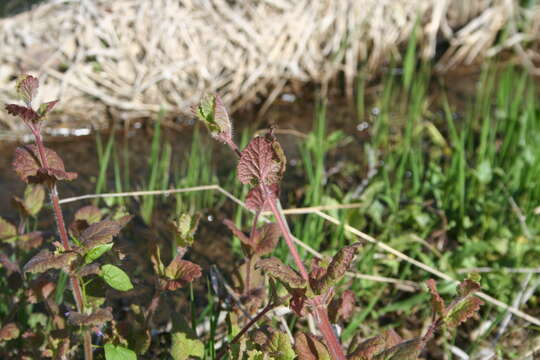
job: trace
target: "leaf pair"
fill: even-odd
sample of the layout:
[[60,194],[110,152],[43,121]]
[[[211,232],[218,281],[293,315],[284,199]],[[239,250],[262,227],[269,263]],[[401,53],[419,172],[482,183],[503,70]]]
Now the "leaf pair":
[[[22,180],[27,183],[43,183],[49,181],[53,182],[61,180],[74,180],[78,175],[73,172],[66,172],[63,161],[56,152],[45,147],[41,155],[37,145],[27,145],[19,147],[15,150],[15,156],[12,164],[15,171]],[[43,160],[41,157],[43,154]]]
[[224,220],[224,223],[236,237],[238,237],[242,243],[247,248],[249,257],[257,256],[258,257],[269,254],[274,250],[278,243],[281,232],[277,224],[273,223],[266,224],[256,229],[250,237],[236,227],[232,221],[228,220]]
[[447,306],[436,289],[436,284],[435,280],[431,279],[426,282],[432,298],[432,307],[434,315],[438,317],[445,325],[451,328],[454,328],[474,315],[483,303],[478,297],[474,296],[474,293],[480,289],[480,285],[475,277],[470,277],[460,283],[458,287],[458,298],[454,300],[451,304]]
[[43,119],[55,106],[58,102],[57,100],[43,103],[39,106],[37,112],[32,108],[32,104],[37,94],[39,86],[39,81],[37,78],[30,75],[23,75],[19,80],[16,87],[18,95],[24,102],[26,106],[22,106],[14,104],[10,104],[6,105],[6,109],[9,114],[20,117],[24,122],[31,123],[36,123]]

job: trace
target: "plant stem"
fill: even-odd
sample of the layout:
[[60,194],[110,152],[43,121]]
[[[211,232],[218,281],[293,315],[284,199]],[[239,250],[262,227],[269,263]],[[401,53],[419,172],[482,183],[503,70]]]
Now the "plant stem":
[[305,281],[309,281],[309,276],[307,271],[294,244],[292,236],[287,222],[282,213],[277,206],[276,201],[272,200],[270,191],[265,184],[261,184],[263,191],[265,197],[270,206],[272,212],[277,221],[279,227],[292,255],[296,265],[299,270],[302,277]]
[[[322,300],[320,296],[314,298],[314,305],[313,312],[318,323],[321,332],[324,338],[331,355],[332,359],[339,360],[345,360],[346,358],[341,345],[333,329],[328,316],[326,305]],[[272,200],[270,192],[266,185],[262,184],[263,191],[279,226],[283,236],[284,237],[295,262],[304,280],[309,283],[309,276],[306,269],[294,244],[292,235],[287,222],[281,210],[278,208],[277,201]]]
[[[53,207],[57,228],[59,234],[65,251],[69,251],[71,250],[62,211],[60,206],[56,183],[53,181],[48,184],[49,191]],[[81,287],[79,280],[76,276],[69,274],[70,281],[78,312],[82,313],[84,310],[84,302]],[[42,166],[48,168],[48,163],[45,152],[45,149],[39,129],[33,129],[33,132],[38,150]],[[91,332],[87,329],[83,329],[83,336],[85,360],[92,360],[93,357],[91,339]]]
[[346,358],[341,345],[333,329],[328,316],[326,305],[321,301],[320,297],[315,298],[315,305],[312,310],[317,321],[319,329],[322,334],[324,338],[332,359],[339,360],[345,360]]

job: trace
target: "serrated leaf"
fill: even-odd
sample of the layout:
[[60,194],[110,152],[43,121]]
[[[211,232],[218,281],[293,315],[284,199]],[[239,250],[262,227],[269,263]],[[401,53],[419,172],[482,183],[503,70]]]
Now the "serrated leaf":
[[436,283],[434,279],[430,279],[426,281],[426,285],[427,285],[431,295],[431,299],[433,311],[436,314],[442,317],[446,316],[446,307],[444,301],[439,294],[436,288]]
[[402,342],[401,338],[395,331],[390,329],[385,331],[381,334],[377,336],[367,339],[359,344],[355,347],[353,352],[349,354],[348,359],[351,360],[371,360],[376,355],[382,352],[386,349],[389,349],[393,347]]
[[58,102],[58,100],[53,100],[55,101],[46,102],[41,104],[37,112],[40,117],[41,118],[42,118],[48,114],[56,105]]
[[444,319],[444,322],[448,327],[453,328],[457,327],[460,324],[476,314],[479,309],[482,304],[483,306],[483,301],[478,298],[471,295],[459,301],[448,309],[448,312]]
[[226,143],[232,141],[232,125],[225,107],[220,97],[206,94],[202,99],[201,102],[194,112],[198,119],[203,122],[209,131],[212,137],[222,142]]
[[465,297],[472,293],[477,291],[480,290],[480,285],[478,282],[468,278],[464,280],[459,284],[458,288],[458,292],[461,297]]
[[19,235],[17,238],[17,246],[21,248],[22,250],[27,251],[37,248],[42,244],[43,240],[42,232],[36,231],[35,232],[25,233],[27,234]]
[[14,104],[9,104],[5,106],[6,111],[11,115],[20,117],[23,121],[30,122],[34,122],[38,120],[40,115],[31,108]]
[[16,227],[12,224],[6,220],[0,217],[0,241],[12,241],[16,239],[17,233]]
[[296,334],[294,347],[295,351],[298,356],[298,360],[332,360],[325,345],[313,335],[307,334],[301,332]]
[[274,184],[267,187],[269,191],[268,194],[264,195],[262,186],[258,185],[252,188],[247,194],[245,203],[247,208],[256,212],[267,211],[271,210],[270,202],[274,202],[278,199],[279,195],[279,188],[278,184]]
[[111,343],[107,343],[104,347],[106,360],[136,360],[137,358],[136,353],[131,350],[120,345],[115,345]]
[[74,252],[66,252],[59,254],[55,254],[46,249],[44,249],[32,258],[27,262],[23,269],[24,272],[39,273],[44,272],[50,269],[61,269],[68,270],[71,264],[78,256],[78,254]]
[[121,230],[127,223],[131,218],[131,216],[128,216],[115,221],[106,220],[95,223],[91,225],[87,228],[83,230],[80,236],[80,240],[82,245],[82,248],[86,251],[95,247],[98,245],[105,244],[111,242],[114,236],[118,235]]
[[86,326],[100,326],[105,323],[113,320],[113,315],[109,309],[95,309],[92,313],[88,314],[82,314],[78,312],[69,312],[68,316],[68,320],[73,324],[79,326],[83,325]]
[[177,246],[184,247],[192,246],[197,228],[200,220],[200,214],[193,216],[187,213],[180,216],[177,220],[172,222],[174,230],[176,241]]
[[113,245],[113,243],[106,243],[108,244],[104,244],[96,246],[86,253],[85,258],[85,263],[88,264],[92,262],[97,259],[105,253],[112,249]]
[[355,307],[355,295],[353,291],[349,290],[345,290],[339,297],[335,297],[331,302],[328,308],[328,313],[332,323],[336,323],[340,321],[340,320],[347,321],[352,317]]
[[108,285],[117,290],[122,291],[128,291],[134,288],[128,275],[124,271],[118,267],[114,265],[110,264],[106,264],[101,267],[101,276]]
[[287,265],[283,264],[278,258],[273,257],[266,259],[262,259],[257,262],[257,266],[262,269],[274,278],[286,284],[292,288],[302,288],[306,287],[306,283],[299,273]]
[[185,260],[181,259],[181,255],[177,255],[165,269],[164,274],[166,278],[163,284],[165,289],[173,291],[190,283],[202,275],[201,267],[195,263]]
[[256,185],[261,184],[270,185],[279,183],[285,170],[285,159],[279,143],[271,136],[260,136],[252,139],[246,147],[241,153],[239,162],[237,168],[237,174],[239,181],[245,184],[249,184]]
[[88,224],[92,224],[97,223],[101,220],[103,215],[100,209],[97,207],[93,205],[89,205],[83,207],[78,210],[77,211],[74,216],[75,220],[85,220]]
[[310,283],[313,290],[318,294],[323,294],[332,286],[336,285],[342,278],[350,266],[356,254],[358,248],[358,244],[354,244],[342,248],[335,254],[327,268],[324,275],[317,279],[313,279]]
[[8,341],[16,338],[19,337],[20,332],[16,324],[14,323],[9,323],[5,325],[0,329],[0,342],[3,341]]
[[263,346],[263,351],[269,355],[270,355],[271,359],[280,360],[293,360],[296,356],[289,338],[288,335],[280,331],[276,331],[272,333],[270,340]]
[[19,96],[29,107],[32,101],[36,95],[39,87],[39,81],[35,76],[25,74],[20,76],[17,82],[16,89]]
[[45,147],[44,152],[48,167],[44,167],[41,163],[38,149],[36,145],[28,145],[19,147],[15,150],[15,154],[13,162],[13,167],[18,176],[25,182],[41,183],[48,179],[65,180],[72,180],[76,178],[77,174],[73,172],[66,172],[63,161],[62,160],[55,151],[54,151]]
[[264,225],[256,230],[251,242],[251,249],[253,253],[259,256],[270,254],[274,250],[278,243],[281,233],[280,229],[278,225],[274,223],[270,223]]

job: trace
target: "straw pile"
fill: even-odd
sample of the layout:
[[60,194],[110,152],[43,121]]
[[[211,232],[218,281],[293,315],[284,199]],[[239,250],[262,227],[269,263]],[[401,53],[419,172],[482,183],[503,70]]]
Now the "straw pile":
[[[513,46],[531,72],[540,72],[536,68],[540,28],[540,6],[526,9],[520,7],[517,0],[262,0],[243,1],[223,0],[63,0],[51,0],[21,15],[0,20],[0,103],[13,99],[13,77],[28,72],[41,76],[43,100],[61,98],[56,124],[73,123],[76,118],[99,126],[111,115],[127,119],[155,114],[162,106],[174,113],[186,113],[204,92],[218,92],[233,110],[262,99],[267,107],[291,80],[326,84],[342,71],[351,90],[359,67],[364,64],[373,71],[392,56],[399,56],[418,19],[421,54],[427,58],[434,57],[437,43],[445,41],[451,44],[438,63],[438,70],[443,71],[464,63],[469,64]],[[21,131],[20,125],[3,113],[0,117],[0,126],[11,132]],[[503,29],[508,30],[503,41],[495,40]]]

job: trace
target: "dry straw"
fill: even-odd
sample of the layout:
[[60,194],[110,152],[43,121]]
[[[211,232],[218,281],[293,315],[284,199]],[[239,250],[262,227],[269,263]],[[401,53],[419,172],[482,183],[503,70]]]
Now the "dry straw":
[[[163,106],[174,113],[182,114],[206,92],[219,92],[232,110],[265,98],[264,110],[277,97],[288,81],[313,82],[325,85],[340,71],[344,72],[348,88],[351,89],[360,63],[365,63],[373,71],[392,56],[398,56],[419,18],[421,53],[426,58],[434,57],[437,42],[445,39],[450,45],[439,63],[438,69],[442,71],[460,64],[473,62],[512,47],[532,73],[540,72],[534,66],[539,54],[535,52],[540,32],[540,5],[524,10],[517,0],[255,0],[250,1],[216,0],[50,0],[28,12],[0,21],[0,102],[5,103],[13,99],[11,79],[18,74],[32,72],[40,77],[47,91],[41,91],[47,99],[60,98],[62,102],[57,120],[64,125],[75,126],[80,118],[97,126],[106,124],[108,114],[126,119],[154,114]],[[22,127],[5,116],[0,116],[0,126],[14,134]],[[506,41],[496,43],[496,37],[504,27],[510,31]]]

